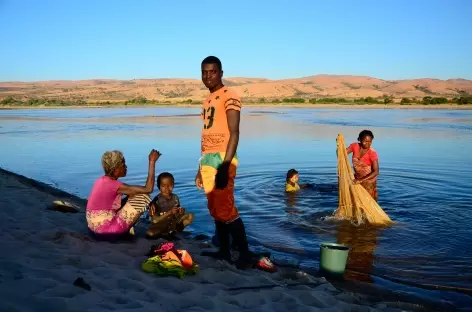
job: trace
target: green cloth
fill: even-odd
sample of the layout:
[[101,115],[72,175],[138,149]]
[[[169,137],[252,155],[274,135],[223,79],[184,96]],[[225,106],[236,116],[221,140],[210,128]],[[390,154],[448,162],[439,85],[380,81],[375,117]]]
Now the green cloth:
[[160,256],[156,254],[156,256],[151,257],[144,261],[141,266],[143,270],[148,273],[153,273],[160,276],[174,276],[182,278],[186,275],[193,275],[197,273],[199,269],[198,265],[194,263],[192,268],[188,269],[184,268],[179,261],[173,260],[162,260]]
[[[221,153],[209,153],[203,155],[200,161],[200,164],[203,166],[208,166],[212,167],[216,169],[223,163],[223,160],[221,156]],[[234,156],[235,159],[239,159],[237,157],[237,152]]]

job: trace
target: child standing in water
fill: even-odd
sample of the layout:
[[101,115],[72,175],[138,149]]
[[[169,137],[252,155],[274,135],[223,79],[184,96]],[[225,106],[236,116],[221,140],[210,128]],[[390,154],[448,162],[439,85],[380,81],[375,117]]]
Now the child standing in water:
[[181,207],[179,197],[173,193],[174,185],[174,178],[172,174],[167,172],[162,172],[157,178],[157,188],[161,191],[152,201],[150,205],[150,213],[152,221],[152,224],[146,233],[148,237],[153,238],[164,234],[168,234],[174,230],[181,231],[187,226],[193,222],[194,216],[192,213],[186,213],[184,208]]
[[287,173],[286,178],[285,191],[288,192],[295,192],[299,190],[302,188],[308,187],[311,185],[309,184],[298,184],[299,178],[299,172],[295,169],[289,169]]

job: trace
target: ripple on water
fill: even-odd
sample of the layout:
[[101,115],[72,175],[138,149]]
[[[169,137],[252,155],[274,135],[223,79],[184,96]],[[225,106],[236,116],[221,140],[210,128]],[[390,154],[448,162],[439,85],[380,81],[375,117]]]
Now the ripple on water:
[[[467,228],[459,218],[454,216],[456,210],[461,209],[462,215],[470,219],[470,212],[463,209],[466,186],[462,183],[449,183],[457,173],[440,174],[441,168],[433,170],[410,170],[406,172],[399,168],[392,167],[383,169],[379,180],[380,204],[390,217],[398,223],[389,228],[355,227],[348,223],[329,218],[337,206],[338,192],[335,173],[315,169],[302,174],[301,183],[307,182],[314,183],[314,187],[300,190],[297,194],[289,195],[284,193],[284,176],[280,173],[265,171],[245,171],[238,175],[237,199],[248,231],[257,243],[278,252],[287,252],[308,263],[317,261],[319,244],[323,241],[336,241],[350,245],[351,251],[348,268],[366,273],[378,272],[417,282],[420,276],[424,283],[462,284],[472,277],[471,272],[453,282],[455,272],[470,269],[470,260],[472,253],[468,249],[462,256],[450,254],[464,243],[471,247],[470,240],[464,242],[464,238],[455,237],[455,233],[466,234]],[[461,198],[460,200],[450,199],[451,194]],[[434,235],[438,240],[430,240]]]

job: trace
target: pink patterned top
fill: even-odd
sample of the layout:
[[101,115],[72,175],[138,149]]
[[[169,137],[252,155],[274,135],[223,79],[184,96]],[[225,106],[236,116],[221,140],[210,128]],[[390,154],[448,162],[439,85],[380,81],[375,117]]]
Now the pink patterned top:
[[90,195],[88,199],[87,208],[86,206],[87,211],[108,210],[117,210],[121,208],[121,199],[122,195],[117,193],[118,189],[124,183],[113,179],[107,176],[102,176],[95,182]]

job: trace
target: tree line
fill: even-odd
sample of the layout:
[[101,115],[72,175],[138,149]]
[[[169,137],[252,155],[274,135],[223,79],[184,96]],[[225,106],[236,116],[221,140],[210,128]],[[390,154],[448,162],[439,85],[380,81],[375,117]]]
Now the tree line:
[[66,99],[44,98],[33,98],[21,99],[10,96],[0,99],[0,106],[84,106],[91,105],[89,106],[98,105],[131,105],[164,104],[202,104],[202,101],[200,101],[189,99],[176,102],[173,102],[169,100],[150,100],[144,97],[139,97],[135,98],[125,101],[106,101],[88,102],[82,99]]
[[[5,106],[75,106],[98,105],[136,105],[169,104],[178,104],[197,105],[203,102],[200,100],[194,100],[190,99],[178,101],[162,100],[150,100],[142,96],[120,102],[101,101],[99,102],[87,102],[82,99],[65,99],[43,98],[32,98],[20,99],[10,96],[0,100],[0,105]],[[277,104],[281,103],[290,104],[302,104],[306,103],[313,104],[348,104],[352,103],[357,104],[390,104],[394,102],[393,98],[389,96],[385,96],[381,98],[366,97],[357,99],[335,98],[315,98],[309,99],[294,97],[279,99],[274,99],[268,100],[264,98],[254,99],[243,98],[243,102],[250,103],[270,103]],[[468,94],[463,94],[459,97],[449,99],[442,97],[438,97],[426,96],[421,99],[403,97],[399,104],[404,105],[418,104],[425,105],[448,104],[447,103],[462,105],[472,104],[472,96]]]
[[[288,103],[301,104],[305,103],[316,104],[329,104],[333,103],[338,104],[347,104],[351,103],[360,104],[389,104],[394,103],[393,97],[385,96],[382,98],[365,97],[356,99],[334,98],[316,98],[308,99],[293,97],[295,98],[274,99],[268,102],[265,98],[261,98],[254,103],[272,103],[276,104],[281,103]],[[436,97],[426,96],[421,99],[411,98],[407,98],[405,97],[401,99],[400,104],[404,105],[417,104],[427,105],[444,104],[450,103],[463,105],[468,104],[472,104],[472,96],[468,95],[464,95],[453,99],[449,99],[442,97]]]

